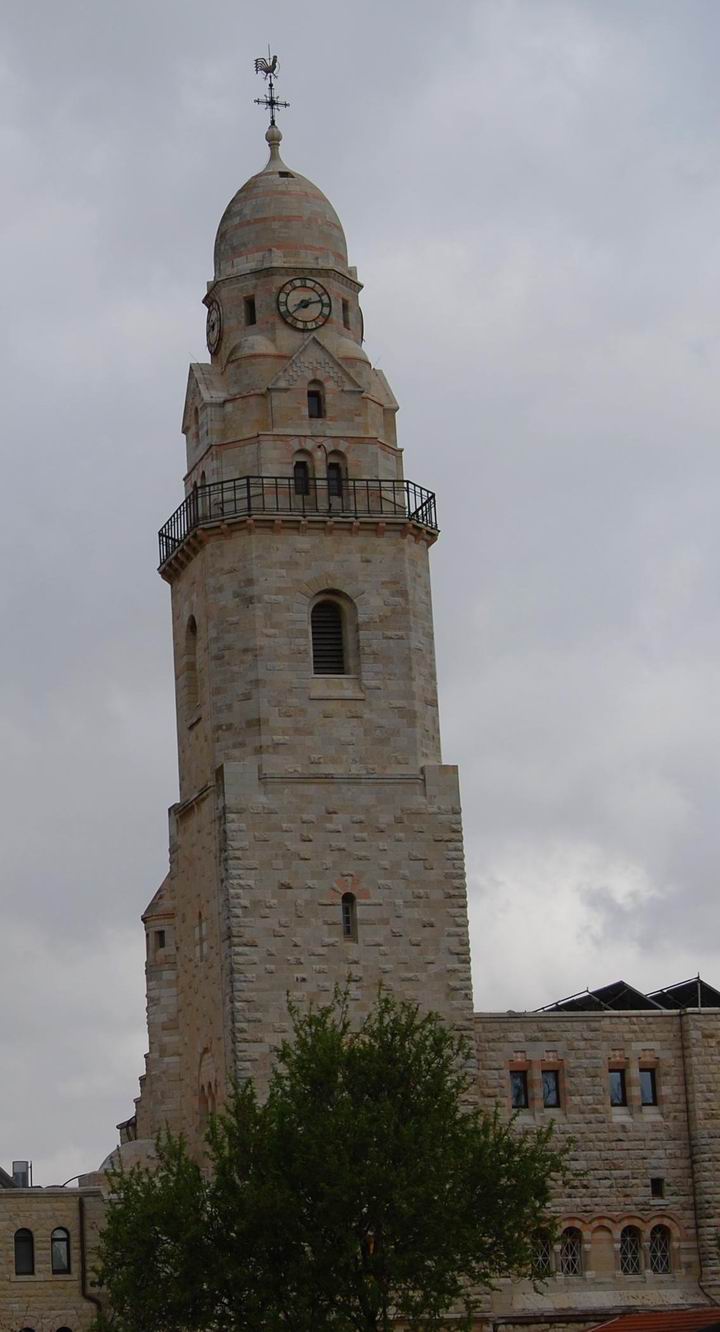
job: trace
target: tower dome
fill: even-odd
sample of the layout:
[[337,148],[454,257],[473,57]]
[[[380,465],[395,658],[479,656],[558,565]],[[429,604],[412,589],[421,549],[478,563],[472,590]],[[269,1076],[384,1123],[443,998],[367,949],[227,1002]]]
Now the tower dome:
[[346,269],[348,265],[346,240],[338,216],[327,198],[311,181],[288,168],[280,156],[281,131],[272,124],[265,135],[270,148],[270,157],[264,169],[249,179],[234,196],[223,214],[216,237],[214,254],[215,280],[264,265],[269,251],[273,251],[272,262],[282,266],[310,265]]

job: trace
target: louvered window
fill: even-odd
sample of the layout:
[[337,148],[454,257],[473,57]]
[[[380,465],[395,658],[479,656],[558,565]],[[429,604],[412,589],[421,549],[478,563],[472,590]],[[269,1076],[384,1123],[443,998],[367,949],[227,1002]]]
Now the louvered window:
[[336,601],[322,600],[313,607],[311,617],[313,661],[313,670],[315,675],[341,675],[346,673],[342,609]]

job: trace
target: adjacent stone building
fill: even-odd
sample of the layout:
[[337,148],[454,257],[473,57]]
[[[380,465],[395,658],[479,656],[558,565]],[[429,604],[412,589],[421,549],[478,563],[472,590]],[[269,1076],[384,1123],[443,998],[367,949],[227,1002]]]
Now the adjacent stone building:
[[[582,1176],[554,1204],[561,1238],[539,1246],[537,1283],[501,1282],[486,1302],[484,1326],[531,1329],[589,1328],[623,1310],[707,1306],[720,1300],[718,1229],[720,1154],[720,993],[699,981],[646,996],[621,983],[559,1003],[540,1013],[473,1013],[458,770],[441,762],[428,554],[439,533],[435,494],[407,478],[396,432],[397,404],[386,379],[365,354],[359,283],[338,217],[321,190],[282,161],[278,128],[267,131],[269,161],[234,195],[219,225],[213,275],[204,297],[210,362],[191,366],[182,426],[187,448],[183,502],[160,532],[160,571],[171,590],[180,793],[169,814],[169,873],[146,910],[148,1053],[133,1116],[120,1125],[119,1157],[128,1163],[151,1160],[155,1134],[168,1125],[200,1151],[208,1115],[222,1106],[234,1079],[267,1080],[274,1048],[288,1029],[287,1000],[323,1002],[348,980],[358,1013],[371,1003],[379,982],[440,1014],[474,1041],[479,1099],[527,1127],[554,1122],[560,1137],[572,1136]],[[97,1296],[87,1277],[106,1184],[102,1168],[75,1190],[18,1188],[0,1173],[0,1332],[78,1332],[88,1326]],[[69,1271],[55,1269],[66,1235]]]

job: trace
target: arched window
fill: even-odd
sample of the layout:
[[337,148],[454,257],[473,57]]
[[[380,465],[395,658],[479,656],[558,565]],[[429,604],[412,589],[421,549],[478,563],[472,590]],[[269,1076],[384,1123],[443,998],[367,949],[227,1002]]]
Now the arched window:
[[293,486],[295,495],[307,496],[310,492],[310,473],[308,461],[303,460],[294,462],[293,473]]
[[620,1269],[622,1274],[626,1276],[637,1276],[641,1274],[642,1266],[642,1255],[641,1236],[639,1230],[633,1226],[627,1226],[622,1230],[620,1238]]
[[35,1270],[34,1263],[34,1240],[32,1230],[23,1228],[15,1232],[14,1241],[15,1275],[33,1275]]
[[62,1327],[57,1329],[57,1332],[71,1332],[71,1329],[70,1329],[66,1327]]
[[357,929],[357,905],[355,895],[350,892],[343,894],[341,901],[342,927],[343,938],[352,941],[357,941],[358,934]]
[[51,1232],[51,1265],[53,1274],[67,1274],[71,1272],[70,1249],[70,1236],[68,1230],[63,1227],[57,1227]]
[[328,498],[342,498],[343,494],[343,473],[341,464],[338,462],[329,462],[327,468]]
[[202,1085],[199,1091],[199,1117],[201,1130],[203,1130],[207,1124],[209,1113],[209,1101],[206,1087]]
[[343,608],[337,600],[327,598],[317,601],[311,611],[311,626],[313,661],[313,671],[315,675],[342,675],[347,673]]
[[576,1227],[569,1227],[562,1232],[560,1243],[560,1269],[563,1275],[570,1276],[581,1275],[583,1266],[582,1261],[582,1234]]
[[199,699],[197,659],[197,626],[195,617],[191,615],[187,622],[185,638],[185,689],[186,709],[189,718],[197,710]]
[[549,1237],[546,1233],[542,1232],[536,1236],[533,1260],[533,1275],[539,1278],[547,1277],[552,1274],[553,1266],[553,1248]]
[[669,1229],[663,1225],[655,1225],[650,1232],[649,1255],[651,1271],[655,1274],[667,1274],[671,1272],[671,1238]]
[[325,398],[323,386],[320,381],[314,380],[308,385],[307,394],[308,417],[312,419],[325,418]]

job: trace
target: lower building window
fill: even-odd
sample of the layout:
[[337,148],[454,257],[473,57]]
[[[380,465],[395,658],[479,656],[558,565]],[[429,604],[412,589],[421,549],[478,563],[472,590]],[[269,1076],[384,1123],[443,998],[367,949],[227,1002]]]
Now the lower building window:
[[621,1231],[620,1244],[620,1265],[621,1273],[626,1276],[635,1276],[641,1274],[641,1267],[642,1253],[640,1232],[634,1227],[626,1227]]
[[543,1105],[547,1108],[556,1108],[560,1106],[560,1078],[558,1069],[544,1069],[542,1073],[543,1099]]
[[576,1227],[571,1227],[562,1232],[560,1243],[560,1270],[564,1276],[582,1275],[582,1234]]
[[551,1275],[553,1267],[552,1262],[553,1251],[551,1242],[548,1236],[544,1234],[540,1234],[536,1241],[533,1262],[533,1275],[537,1277],[546,1277]]
[[22,1228],[15,1233],[14,1242],[15,1271],[16,1275],[34,1275],[34,1240],[32,1231]]
[[527,1072],[524,1070],[514,1070],[510,1072],[511,1094],[511,1103],[513,1109],[520,1109],[529,1107],[528,1080]]
[[657,1094],[657,1084],[655,1068],[640,1068],[640,1080],[641,1102],[643,1106],[652,1106],[657,1105],[658,1101]]
[[649,1247],[650,1269],[655,1274],[668,1274],[671,1270],[671,1240],[670,1233],[667,1227],[658,1224],[651,1230]]
[[69,1233],[64,1227],[59,1227],[53,1230],[51,1237],[51,1262],[53,1274],[69,1274],[71,1270],[70,1255],[70,1238]]
[[610,1102],[611,1106],[627,1106],[626,1078],[624,1069],[609,1069],[609,1082]]

